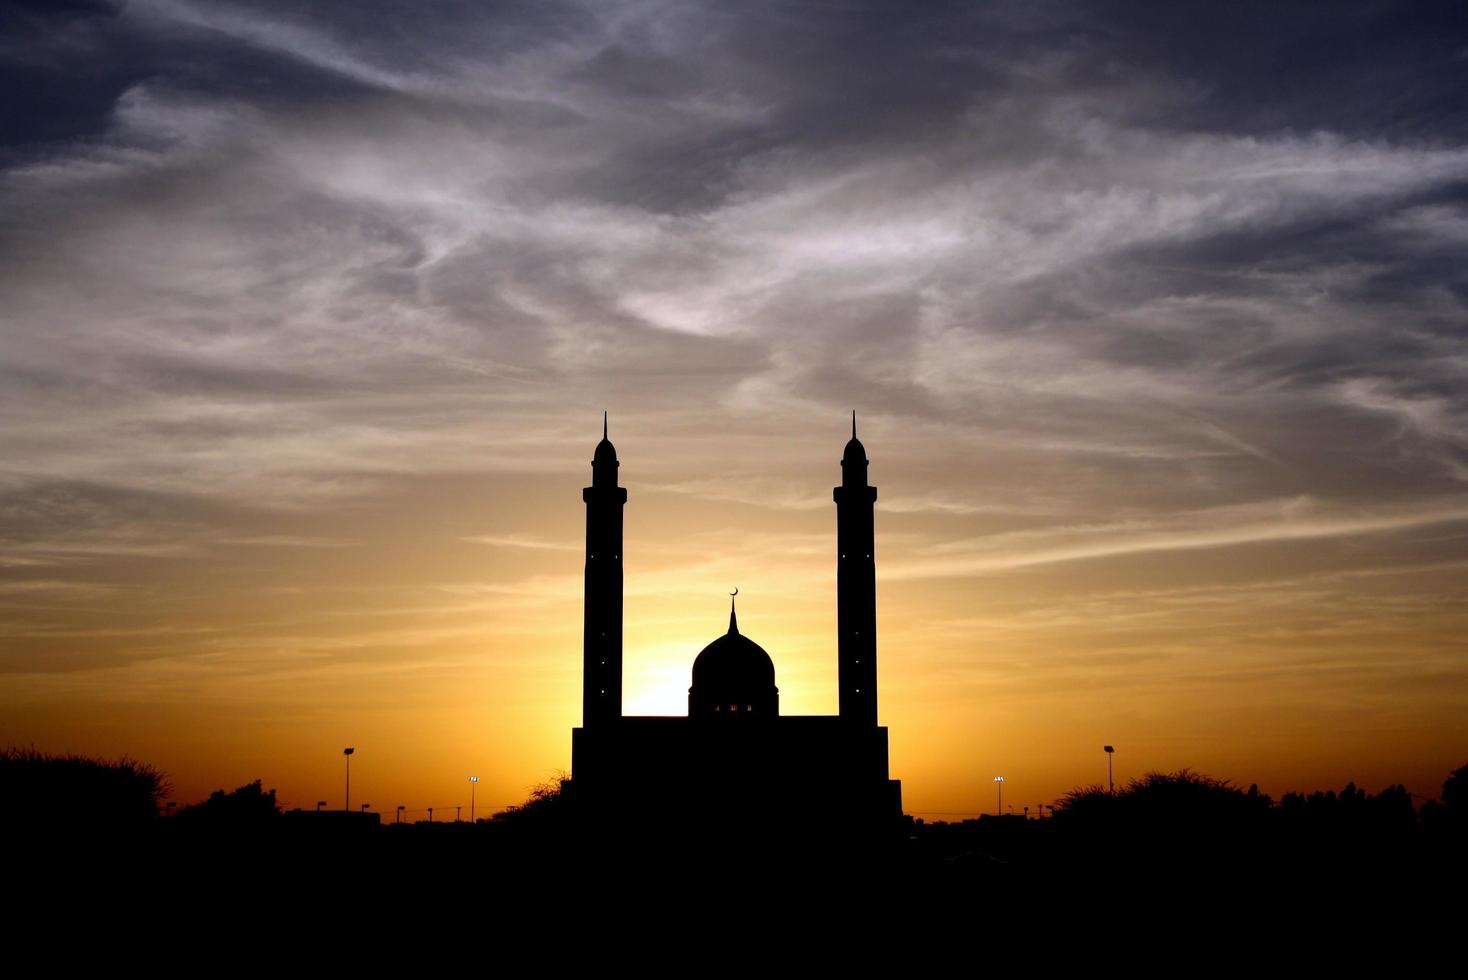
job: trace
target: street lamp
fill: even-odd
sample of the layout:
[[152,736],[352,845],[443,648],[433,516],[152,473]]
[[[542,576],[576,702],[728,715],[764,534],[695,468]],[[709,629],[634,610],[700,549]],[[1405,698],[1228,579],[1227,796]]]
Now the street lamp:
[[318,801],[316,805],[316,812],[320,812],[322,808],[326,805],[326,801]]
[[433,822],[433,818],[434,808],[429,806],[427,809],[428,817],[428,821],[430,824]]
[[360,805],[360,812],[366,812],[370,808],[371,804],[369,803],[364,803]]
[[1115,751],[1114,746],[1108,744],[1104,746],[1104,750],[1108,757],[1108,792],[1114,795],[1114,788],[1112,760]]
[[998,809],[997,814],[1003,816],[1002,791],[1005,777],[1001,776],[997,776],[993,778],[996,784],[998,792]]
[[396,820],[397,823],[401,824],[405,807],[402,805],[398,805],[396,808],[397,813]]
[[355,748],[348,747],[343,750],[346,764],[346,793],[344,809],[350,811],[350,757],[354,754]]
[[475,822],[475,795],[479,778],[477,775],[472,775],[468,778],[471,785],[471,824]]

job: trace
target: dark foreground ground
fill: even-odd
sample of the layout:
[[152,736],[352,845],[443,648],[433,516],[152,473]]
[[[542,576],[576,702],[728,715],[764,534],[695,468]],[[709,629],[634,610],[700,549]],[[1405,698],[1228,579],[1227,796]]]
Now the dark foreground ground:
[[1390,954],[1397,969],[1443,955],[1458,964],[1468,902],[1468,805],[1451,779],[1440,802],[1423,804],[1399,788],[1270,798],[1188,773],[1151,775],[1117,792],[1079,790],[1044,821],[1006,816],[932,825],[903,818],[874,828],[778,817],[762,823],[709,818],[672,826],[652,814],[589,814],[546,791],[515,810],[476,823],[380,824],[368,814],[279,812],[271,795],[253,784],[164,818],[152,813],[104,820],[5,822],[7,926],[13,941],[62,934],[62,949],[106,933],[168,945],[197,945],[247,958],[285,936],[316,950],[339,939],[353,956],[423,937],[477,951],[518,949],[538,956],[545,968],[606,953],[631,972],[654,962],[692,972],[725,972],[773,942],[819,954],[824,969],[852,960],[874,971],[879,949],[960,949],[970,965],[983,956],[1026,954],[1035,966],[1082,953],[1124,959],[1161,948],[1191,947],[1193,959],[1159,972],[1274,972],[1287,952],[1301,971],[1317,972],[1323,956],[1343,960]]
[[272,968],[312,955],[336,973],[335,948],[372,975],[416,968],[425,950],[438,961],[459,946],[468,958],[516,953],[558,973],[604,955],[639,977],[652,962],[679,972],[764,972],[806,956],[806,969],[875,971],[922,954],[953,961],[1054,965],[1070,958],[1145,958],[1132,973],[1321,971],[1374,964],[1395,969],[1445,954],[1458,963],[1467,908],[1463,838],[1420,826],[1404,838],[1371,838],[1351,829],[1336,833],[1291,832],[1271,842],[1212,828],[1203,833],[1151,826],[1118,833],[1067,828],[1062,823],[989,818],[961,825],[910,827],[907,834],[842,838],[811,828],[781,836],[647,832],[647,828],[510,830],[492,823],[337,830],[276,827],[209,831],[160,824],[140,834],[76,841],[36,840],[25,857],[28,873],[7,875],[7,890],[28,894],[30,909],[6,918],[13,937],[37,936],[67,949],[66,935],[138,940],[211,958],[254,960],[270,948]]

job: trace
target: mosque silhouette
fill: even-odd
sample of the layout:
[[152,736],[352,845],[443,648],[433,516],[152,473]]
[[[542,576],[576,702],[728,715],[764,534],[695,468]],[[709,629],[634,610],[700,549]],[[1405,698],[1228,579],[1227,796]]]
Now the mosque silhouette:
[[740,632],[732,599],[727,633],[710,642],[693,661],[687,716],[629,716],[622,714],[623,512],[628,492],[618,484],[619,461],[605,429],[592,459],[593,483],[582,491],[587,517],[584,608],[583,725],[572,730],[572,777],[562,785],[567,796],[588,811],[625,814],[655,813],[692,823],[774,821],[799,815],[852,826],[878,825],[901,817],[901,784],[888,778],[888,729],[878,725],[873,511],[878,490],[867,482],[868,461],[852,415],[852,434],[841,459],[842,479],[833,494],[837,512],[837,573],[839,714],[832,716],[780,715],[774,663],[766,650]]

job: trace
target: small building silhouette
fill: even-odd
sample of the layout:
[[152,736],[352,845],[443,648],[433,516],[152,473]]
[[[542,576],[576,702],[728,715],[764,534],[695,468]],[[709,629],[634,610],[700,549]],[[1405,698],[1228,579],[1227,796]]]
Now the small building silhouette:
[[874,532],[873,513],[878,491],[867,483],[868,459],[853,428],[841,461],[842,481],[833,494],[837,510],[837,569],[839,714],[832,716],[781,716],[774,660],[740,629],[732,599],[727,632],[707,645],[693,661],[687,717],[626,716],[622,712],[623,513],[628,491],[618,484],[619,460],[605,430],[594,454],[592,484],[582,494],[587,509],[583,665],[583,723],[573,731],[572,773],[563,788],[581,808],[604,813],[664,815],[691,825],[732,822],[755,828],[797,816],[854,828],[882,826],[901,817],[900,782],[888,777],[888,730],[877,723]]

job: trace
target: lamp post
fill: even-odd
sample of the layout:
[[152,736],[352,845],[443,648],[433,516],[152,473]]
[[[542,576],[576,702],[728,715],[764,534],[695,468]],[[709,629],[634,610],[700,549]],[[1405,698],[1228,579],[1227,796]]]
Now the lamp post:
[[354,754],[355,748],[348,747],[343,750],[346,766],[346,793],[344,806],[344,810],[350,811],[350,757]]
[[1114,788],[1112,758],[1115,751],[1114,746],[1108,744],[1104,746],[1104,750],[1108,758],[1108,790],[1109,794],[1114,794]]
[[428,822],[431,824],[433,821],[434,807],[427,807],[428,817]]
[[360,805],[360,812],[367,812],[371,805],[370,803],[364,803]]
[[316,812],[320,812],[322,808],[326,805],[326,801],[318,801],[316,805]]
[[1005,777],[1001,776],[993,777],[998,791],[998,806],[997,815],[1003,816],[1002,791]]
[[472,775],[468,778],[471,785],[471,824],[475,822],[475,795],[479,778],[477,775]]
[[405,807],[399,804],[396,808],[397,813],[396,818],[396,823],[401,824]]

